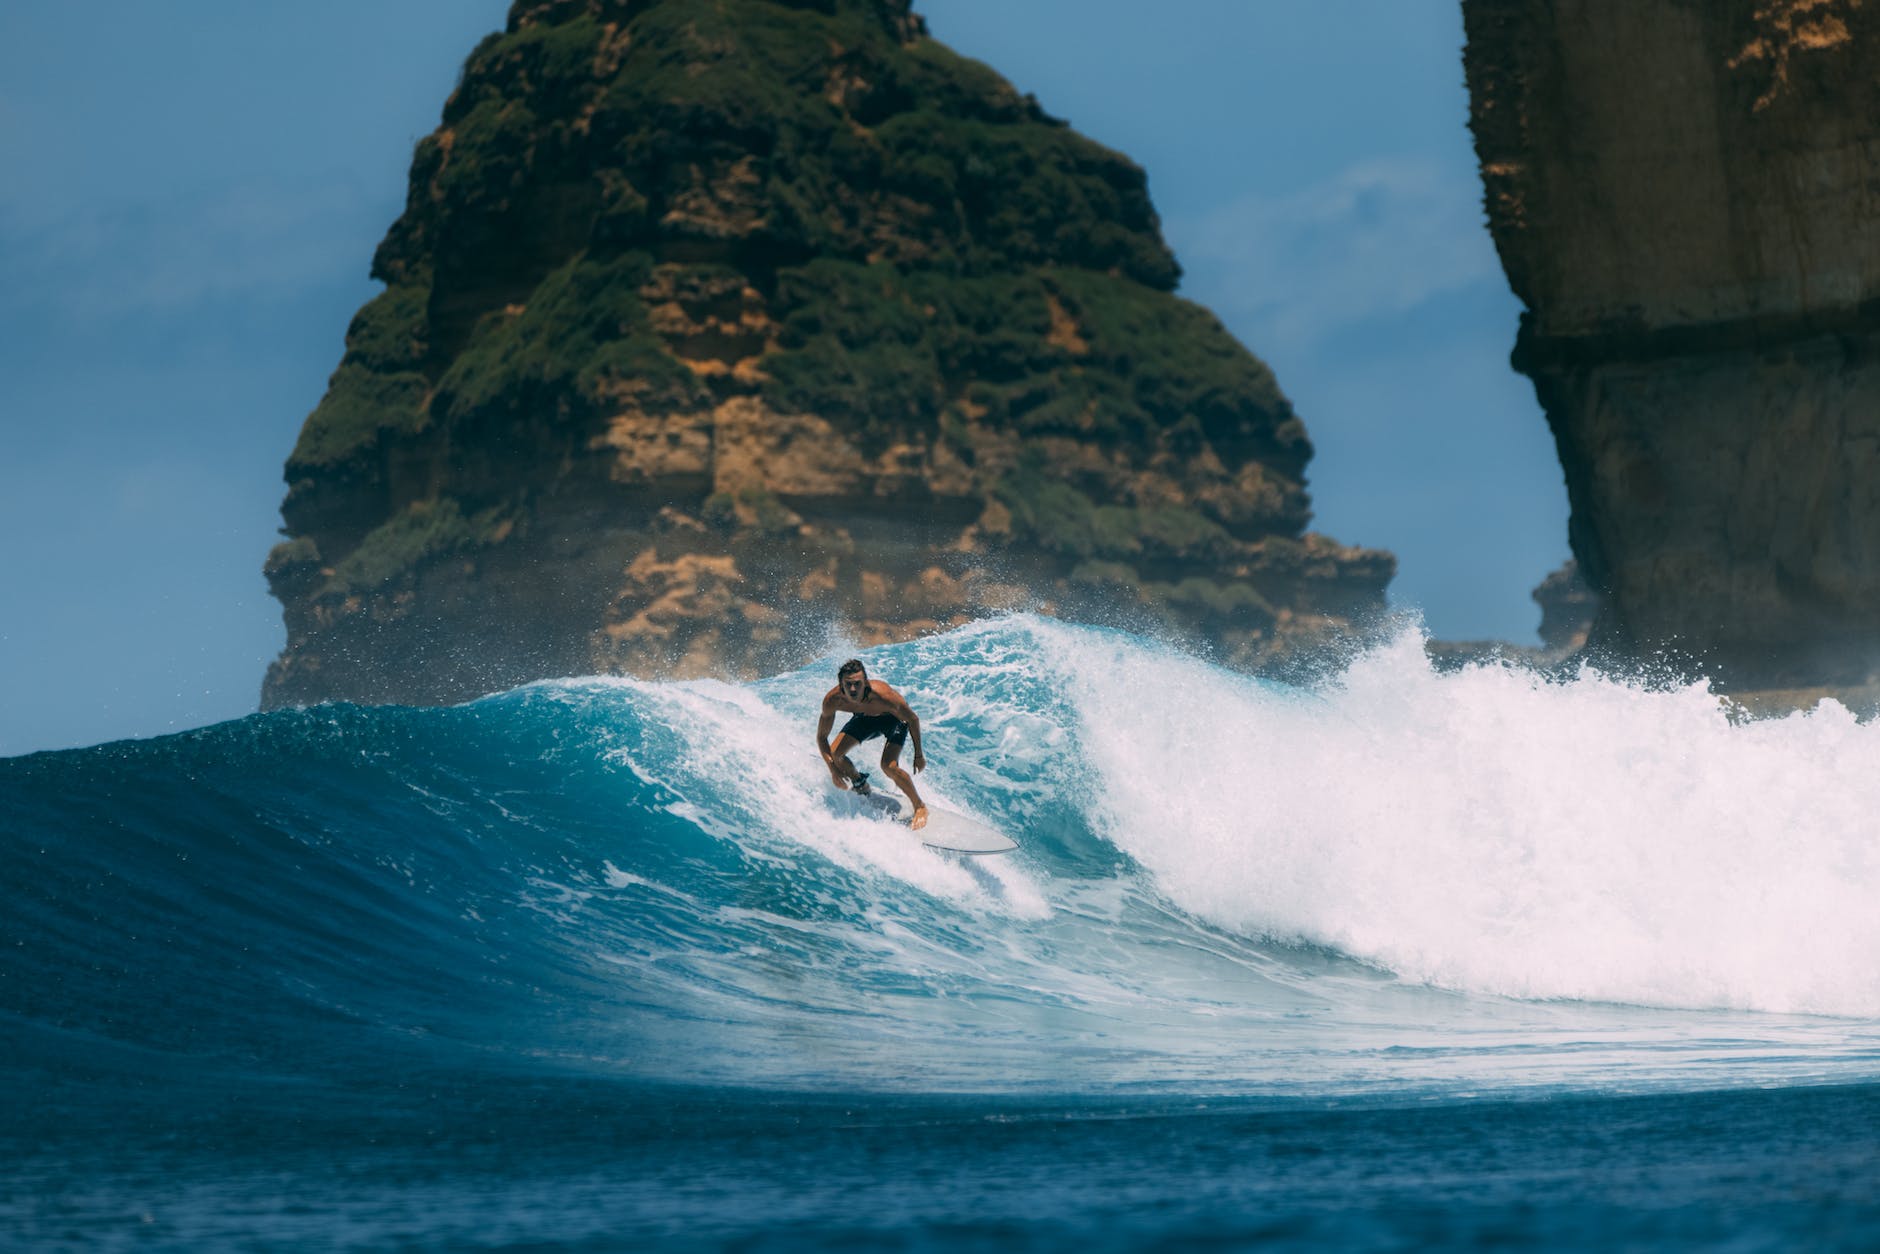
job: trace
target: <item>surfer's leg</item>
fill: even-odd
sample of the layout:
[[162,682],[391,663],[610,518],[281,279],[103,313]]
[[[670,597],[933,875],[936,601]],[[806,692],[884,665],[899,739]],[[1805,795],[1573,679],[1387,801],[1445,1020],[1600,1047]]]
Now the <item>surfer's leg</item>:
[[840,733],[831,746],[832,761],[837,773],[852,787],[862,778],[861,773],[848,758],[848,754],[859,742],[846,733]]
[[916,830],[923,828],[928,820],[927,808],[916,789],[911,775],[900,767],[898,760],[901,744],[891,740],[884,747],[880,763],[882,771],[889,776],[914,806],[909,826]]

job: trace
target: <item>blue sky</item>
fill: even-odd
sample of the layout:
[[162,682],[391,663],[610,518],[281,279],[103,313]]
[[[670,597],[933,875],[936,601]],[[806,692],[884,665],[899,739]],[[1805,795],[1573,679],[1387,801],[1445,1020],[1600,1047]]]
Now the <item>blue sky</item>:
[[[366,278],[371,252],[401,207],[411,146],[433,127],[465,54],[507,11],[503,0],[329,0],[321,5],[257,5],[247,0],[0,7],[0,338],[0,755],[176,730],[250,712],[283,630],[259,570],[279,523],[282,463],[340,354],[345,325],[376,287]],[[1272,365],[1319,448],[1310,473],[1320,531],[1399,554],[1394,604],[1419,607],[1438,635],[1531,640],[1539,615],[1526,593],[1566,556],[1564,487],[1532,390],[1506,366],[1518,316],[1483,226],[1467,133],[1458,5],[1377,0],[1179,0],[1159,7],[1118,0],[916,0],[937,38],[989,63],[1072,125],[1140,162],[1186,276],[1183,287]]]

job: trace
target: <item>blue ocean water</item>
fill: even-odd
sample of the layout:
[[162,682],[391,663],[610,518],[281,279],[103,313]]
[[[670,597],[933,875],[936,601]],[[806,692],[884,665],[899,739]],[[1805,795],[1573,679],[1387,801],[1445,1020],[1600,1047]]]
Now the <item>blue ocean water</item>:
[[1562,684],[1492,667],[1436,676],[1411,633],[1307,689],[1256,681],[1127,634],[1018,616],[868,653],[872,671],[911,696],[927,727],[929,799],[1012,834],[1020,852],[981,860],[929,851],[904,830],[859,816],[830,790],[811,738],[830,665],[746,685],[593,679],[546,682],[443,711],[329,706],[257,716],[178,736],[0,762],[0,1245],[25,1248],[1224,1248],[1585,1247],[1874,1248],[1880,1233],[1880,730],[1833,706],[1784,720],[1734,724],[1704,688],[1650,689],[1588,673]]

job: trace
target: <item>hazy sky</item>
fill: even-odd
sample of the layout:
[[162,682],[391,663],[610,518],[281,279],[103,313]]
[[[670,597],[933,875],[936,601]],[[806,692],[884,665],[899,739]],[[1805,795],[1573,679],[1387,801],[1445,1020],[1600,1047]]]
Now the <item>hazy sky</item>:
[[[278,528],[282,462],[338,359],[350,315],[371,295],[369,256],[402,205],[411,146],[433,127],[465,54],[508,10],[503,0],[329,0],[319,5],[254,4],[252,0],[95,0],[83,5],[0,5],[0,476],[0,755],[176,730],[252,711],[264,668],[285,637],[259,569]],[[1208,305],[1276,371],[1319,449],[1310,471],[1319,531],[1399,554],[1393,603],[1420,607],[1437,635],[1531,640],[1538,617],[1527,591],[1566,556],[1564,487],[1530,388],[1506,366],[1518,316],[1484,229],[1468,138],[1457,4],[1392,0],[1025,0],[916,0],[937,38],[989,63],[1081,131],[1142,163],[1190,297]]]

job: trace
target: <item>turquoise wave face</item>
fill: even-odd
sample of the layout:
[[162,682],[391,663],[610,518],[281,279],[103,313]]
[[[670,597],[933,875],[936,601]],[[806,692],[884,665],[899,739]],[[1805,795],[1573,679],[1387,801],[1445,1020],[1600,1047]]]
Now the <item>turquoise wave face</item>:
[[928,797],[1019,840],[1019,853],[978,860],[931,851],[904,829],[857,815],[831,787],[814,747],[815,714],[836,660],[751,685],[590,679],[538,684],[449,710],[325,707],[257,716],[177,737],[0,761],[0,1029],[26,1064],[146,1072],[213,1059],[256,1075],[301,1076],[409,1064],[799,1089],[1263,1094],[1676,1087],[1861,1079],[1880,1071],[1880,863],[1849,819],[1874,812],[1873,730],[1835,713],[1735,727],[1703,691],[1652,692],[1591,675],[1555,686],[1501,670],[1431,675],[1414,636],[1366,656],[1313,692],[1258,682],[1129,635],[1017,617],[867,653],[872,672],[910,696],[926,727]]

